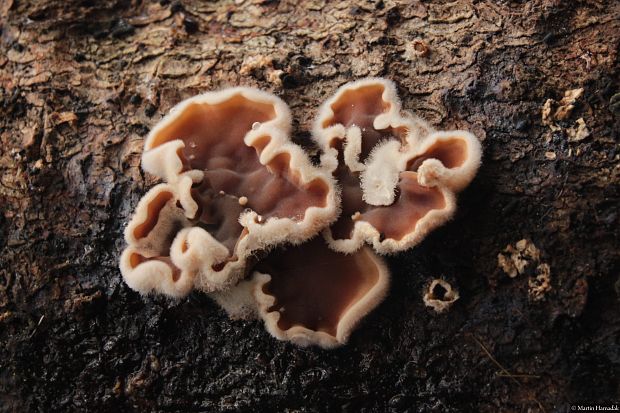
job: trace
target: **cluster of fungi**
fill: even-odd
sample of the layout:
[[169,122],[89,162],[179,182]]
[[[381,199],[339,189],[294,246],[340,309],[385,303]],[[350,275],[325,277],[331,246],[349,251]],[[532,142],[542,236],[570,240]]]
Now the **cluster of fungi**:
[[290,140],[291,116],[287,105],[275,95],[251,88],[239,87],[195,96],[180,103],[148,134],[141,166],[164,181],[143,195],[124,234],[128,245],[120,259],[121,272],[128,286],[142,294],[159,293],[180,299],[194,289],[206,292],[234,318],[260,317],[273,337],[300,345],[318,345],[327,349],[345,344],[354,326],[385,297],[389,284],[389,271],[380,255],[407,250],[422,240],[428,232],[450,219],[455,210],[455,194],[472,180],[480,164],[481,150],[477,138],[465,131],[434,131],[423,121],[402,111],[394,84],[386,79],[369,78],[343,85],[319,110],[311,135],[321,154],[319,163],[313,163],[306,152]]

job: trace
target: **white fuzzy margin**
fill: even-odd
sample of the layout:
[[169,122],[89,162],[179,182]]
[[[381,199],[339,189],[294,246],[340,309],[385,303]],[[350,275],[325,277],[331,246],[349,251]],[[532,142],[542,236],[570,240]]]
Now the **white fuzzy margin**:
[[[418,169],[417,178],[420,185],[430,187],[437,187],[445,198],[446,206],[440,210],[433,210],[418,221],[413,231],[400,240],[388,239],[381,240],[380,231],[369,223],[361,220],[356,222],[350,239],[337,240],[333,238],[329,227],[322,232],[330,247],[336,251],[350,253],[357,250],[365,243],[370,243],[379,254],[390,254],[406,250],[419,243],[433,229],[451,219],[456,209],[456,194],[470,183],[480,166],[482,151],[480,143],[474,135],[465,131],[435,131],[426,123],[408,112],[401,113],[401,105],[394,82],[380,78],[367,78],[343,85],[336,93],[321,106],[313,126],[313,138],[324,153],[321,159],[323,165],[333,172],[338,165],[337,151],[331,147],[335,140],[345,141],[345,163],[355,168],[360,174],[364,200],[371,205],[390,205],[393,201],[399,173],[404,171],[408,161],[422,154],[436,142],[451,139],[462,139],[466,142],[467,152],[465,161],[460,167],[448,169],[436,159],[426,159]],[[348,146],[347,139],[352,138],[352,147],[361,148],[361,144],[357,141],[359,128],[355,125],[347,129],[341,124],[323,127],[324,123],[333,118],[334,114],[332,107],[347,91],[377,85],[384,87],[382,99],[390,105],[387,111],[375,117],[373,124],[375,129],[396,128],[407,128],[409,132],[401,144],[379,143],[363,165],[356,163],[357,157]]]
[[[302,148],[290,141],[291,117],[288,107],[281,99],[269,93],[246,87],[238,87],[215,92],[210,92],[190,98],[180,103],[153,128],[146,140],[142,163],[145,170],[162,178],[167,182],[165,189],[173,193],[185,211],[186,217],[192,217],[198,208],[190,195],[191,184],[202,181],[203,172],[196,170],[182,172],[182,164],[177,152],[185,145],[180,139],[170,140],[154,148],[159,132],[179,119],[184,110],[195,104],[216,105],[239,95],[249,101],[274,106],[275,118],[262,123],[248,132],[244,138],[245,145],[251,146],[257,139],[267,135],[271,139],[260,155],[259,160],[265,166],[280,153],[288,153],[290,157],[289,167],[296,173],[301,184],[305,184],[317,179],[322,180],[328,189],[325,207],[308,207],[302,221],[273,217],[262,222],[255,211],[244,212],[239,218],[240,223],[248,232],[237,242],[234,251],[229,251],[202,228],[190,226],[189,221],[184,221],[185,228],[178,233],[170,250],[171,261],[184,272],[193,273],[194,288],[209,292],[228,288],[244,276],[247,258],[257,251],[271,248],[283,242],[298,244],[310,238],[335,220],[340,211],[339,193],[330,172],[312,165],[309,158]],[[182,296],[178,290],[162,280],[163,269],[154,273],[161,282],[139,282],[135,280],[146,279],[153,269],[166,264],[159,262],[145,262],[131,269],[127,250],[121,257],[120,267],[124,277],[130,287],[142,293],[158,292],[176,297]],[[139,203],[135,213],[125,232],[129,251],[142,251],[144,242],[133,238],[133,229],[145,220],[149,204],[163,188],[158,186],[147,193]],[[229,260],[220,271],[215,271],[211,266],[225,261],[227,257],[236,257],[236,260]],[[163,226],[171,219],[165,214],[169,209],[165,208],[159,216]],[[146,257],[153,256],[149,248],[142,254]],[[154,229],[154,233],[165,233]]]

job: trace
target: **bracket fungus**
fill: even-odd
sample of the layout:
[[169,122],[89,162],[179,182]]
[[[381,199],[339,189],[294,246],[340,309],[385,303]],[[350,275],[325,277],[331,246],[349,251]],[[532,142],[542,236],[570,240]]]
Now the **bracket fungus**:
[[180,103],[148,134],[142,159],[143,169],[163,180],[144,195],[124,233],[128,245],[120,259],[120,268],[127,285],[141,293],[161,293],[179,299],[195,288],[206,292],[234,318],[260,317],[273,337],[303,345],[315,344],[328,349],[345,343],[355,325],[385,297],[389,282],[388,268],[376,253],[385,254],[406,250],[422,240],[427,233],[450,218],[455,209],[455,194],[471,181],[480,163],[481,147],[475,136],[463,131],[439,132],[401,109],[394,84],[388,80],[372,78],[346,84],[321,107],[313,128],[313,139],[322,151],[320,166],[313,165],[305,151],[290,140],[291,118],[287,104],[272,94],[249,88],[239,87],[195,96]]
[[463,189],[472,179],[480,165],[481,149],[479,141],[470,133],[463,131],[434,131],[424,122],[408,113],[403,114],[394,83],[388,80],[371,78],[343,85],[321,108],[314,126],[314,138],[324,152],[322,162],[330,169],[342,188],[342,212],[337,222],[324,232],[331,247],[340,252],[353,252],[367,241],[381,254],[403,251],[419,243],[428,232],[450,219],[456,208],[455,193]]

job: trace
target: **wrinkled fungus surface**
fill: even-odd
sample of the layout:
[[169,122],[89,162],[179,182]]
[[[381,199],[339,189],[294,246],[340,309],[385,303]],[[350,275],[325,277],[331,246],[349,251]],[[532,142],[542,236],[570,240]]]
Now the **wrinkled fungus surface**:
[[[342,86],[320,109],[313,130],[313,138],[322,150],[320,166],[313,165],[306,153],[289,139],[291,119],[288,107],[277,96],[249,88],[236,88],[200,95],[180,103],[147,136],[142,162],[144,170],[164,180],[144,195],[124,233],[128,246],[121,257],[120,269],[128,286],[142,293],[156,292],[181,298],[195,288],[206,292],[227,311],[231,318],[260,317],[274,337],[301,345],[315,344],[327,348],[345,344],[354,326],[386,296],[390,276],[384,263],[367,244],[380,254],[393,253],[413,247],[430,231],[450,218],[455,210],[455,194],[471,181],[480,163],[480,144],[474,136],[464,131],[436,132],[420,119],[402,111],[394,84],[384,79],[365,79]],[[447,301],[429,296],[429,300],[448,306],[459,297],[446,294]]]
[[167,185],[154,187],[140,203],[126,231],[126,237],[129,247],[121,262],[121,269],[129,285],[141,292],[157,291],[174,296],[186,295],[193,286],[208,291],[223,289],[234,284],[244,273],[247,259],[252,253],[283,241],[300,242],[314,235],[336,217],[337,196],[332,178],[321,169],[313,166],[302,149],[289,141],[290,116],[287,106],[273,95],[247,88],[234,89],[201,95],[183,102],[156,126],[145,141],[143,168],[165,180]]
[[466,131],[435,132],[427,124],[407,113],[402,113],[394,84],[384,79],[365,79],[344,86],[321,107],[314,129],[314,138],[325,152],[324,163],[331,166],[334,176],[342,188],[342,215],[325,233],[331,247],[342,252],[356,251],[363,242],[370,242],[379,253],[390,253],[405,250],[422,240],[427,233],[450,218],[455,210],[455,192],[464,188],[473,177],[480,163],[481,152],[478,140]]

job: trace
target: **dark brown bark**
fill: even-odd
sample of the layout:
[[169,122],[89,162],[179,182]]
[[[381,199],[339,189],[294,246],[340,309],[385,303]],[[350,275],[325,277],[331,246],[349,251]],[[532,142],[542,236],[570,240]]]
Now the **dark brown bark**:
[[[608,402],[619,399],[620,362],[619,181],[620,81],[618,67],[620,4],[615,0],[585,1],[536,0],[527,2],[461,1],[451,2],[327,1],[162,2],[30,0],[3,0],[0,11],[0,411],[270,411],[513,411],[562,410],[578,402]],[[123,246],[122,230],[141,195],[156,182],[139,170],[143,139],[150,127],[177,102],[196,93],[232,85],[251,85],[273,91],[291,105],[295,118],[295,138],[303,144],[318,105],[341,84],[363,76],[385,76],[397,82],[405,106],[438,127],[468,129],[484,141],[484,163],[474,183],[460,196],[458,217],[411,251],[389,258],[394,283],[388,299],[363,322],[346,347],[332,352],[298,348],[272,340],[258,322],[232,322],[200,292],[180,302],[141,297],[122,283],[116,260]],[[497,254],[524,237],[534,242],[551,271],[551,290],[538,302],[527,292],[530,272],[511,279],[498,267]],[[460,298],[448,313],[438,316],[422,305],[423,288],[435,277],[444,277],[460,290]],[[556,132],[540,121],[546,99],[561,100],[564,91],[584,87],[584,93]],[[569,129],[582,117],[592,134],[580,142],[569,142]]]

